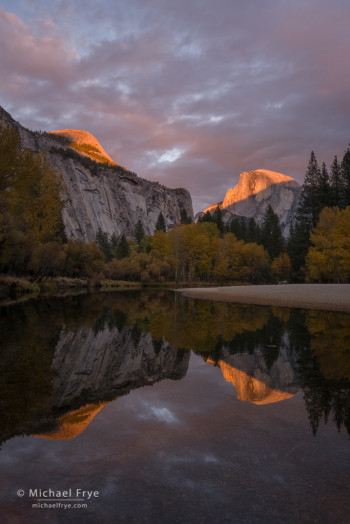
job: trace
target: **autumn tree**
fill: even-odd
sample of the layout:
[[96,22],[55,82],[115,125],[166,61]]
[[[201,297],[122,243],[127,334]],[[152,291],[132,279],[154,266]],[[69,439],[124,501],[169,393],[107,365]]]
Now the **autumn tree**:
[[338,207],[330,208],[324,208],[321,214],[317,227],[312,231],[311,238],[312,245],[309,250],[306,259],[308,275],[310,279],[323,282],[347,282],[350,278],[350,205],[345,209],[340,211]]
[[21,149],[18,135],[15,130],[9,127],[1,127],[0,132],[0,187],[2,204],[11,215],[20,219],[33,240],[41,242],[47,242],[59,237],[62,232],[62,212],[64,205],[62,198],[63,186],[62,177],[60,173],[52,168],[47,157],[44,153],[36,153],[29,149]]
[[287,253],[282,253],[277,257],[273,259],[271,266],[272,272],[277,282],[278,281],[289,280],[291,275],[292,267],[290,258]]

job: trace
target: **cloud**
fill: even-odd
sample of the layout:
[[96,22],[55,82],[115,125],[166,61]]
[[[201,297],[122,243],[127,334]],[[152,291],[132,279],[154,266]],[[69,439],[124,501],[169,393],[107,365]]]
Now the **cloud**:
[[145,177],[173,187],[186,186],[193,196],[196,211],[223,198],[227,189],[235,184],[241,171],[265,168],[285,173],[302,181],[311,149],[315,150],[318,160],[330,163],[335,153],[341,156],[349,140],[350,76],[347,60],[350,49],[350,36],[347,22],[350,15],[350,4],[343,0],[317,0],[288,2],[284,0],[250,1],[219,0],[214,4],[208,0],[170,2],[165,0],[103,2],[58,0],[51,2],[26,0],[23,12],[15,14],[0,10],[0,86],[1,104],[25,125],[33,129],[81,128],[93,133],[116,161]]

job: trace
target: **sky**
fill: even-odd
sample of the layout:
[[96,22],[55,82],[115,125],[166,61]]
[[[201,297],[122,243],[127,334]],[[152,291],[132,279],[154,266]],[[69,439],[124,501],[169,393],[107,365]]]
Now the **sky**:
[[350,0],[49,0],[0,0],[0,105],[25,126],[33,130],[82,129],[94,135],[114,161],[143,177],[171,187],[184,187],[191,192],[195,212],[223,199],[227,190],[235,186],[241,172],[264,169],[280,172],[302,182],[312,149],[319,163],[331,164],[335,154],[341,158],[350,141]]

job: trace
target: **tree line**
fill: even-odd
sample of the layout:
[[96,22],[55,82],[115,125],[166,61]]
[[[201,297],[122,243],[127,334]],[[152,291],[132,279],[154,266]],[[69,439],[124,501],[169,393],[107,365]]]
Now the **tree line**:
[[[314,266],[316,259],[315,255],[317,251],[323,259],[330,246],[322,245],[321,237],[328,237],[327,244],[332,243],[333,228],[337,228],[338,244],[344,242],[344,248],[343,258],[349,258],[349,232],[347,228],[342,226],[336,227],[336,223],[346,223],[348,215],[347,209],[350,204],[350,144],[340,163],[336,155],[328,171],[324,161],[320,168],[313,150],[311,153],[298,206],[288,239],[287,251],[291,259],[294,279],[302,280],[306,277],[314,280],[347,281],[350,275],[349,268],[340,274],[338,270],[322,272],[316,272]],[[336,221],[332,223],[331,216]]]
[[329,176],[325,163],[319,169],[314,152],[311,156],[297,211],[288,240],[283,239],[278,217],[270,205],[260,227],[254,219],[234,218],[230,224],[225,224],[219,207],[212,213],[205,213],[195,225],[184,209],[177,225],[168,232],[163,214],[159,213],[153,237],[145,235],[141,219],[136,223],[132,238],[118,237],[99,230],[94,242],[66,239],[62,215],[64,204],[62,175],[51,167],[46,154],[20,148],[19,135],[9,126],[0,128],[0,272],[18,275],[83,277],[101,279],[105,278],[162,282],[166,281],[185,282],[216,282],[220,283],[241,282],[259,283],[280,280],[307,280],[348,282],[350,275],[350,147],[345,153],[341,163],[334,157]]

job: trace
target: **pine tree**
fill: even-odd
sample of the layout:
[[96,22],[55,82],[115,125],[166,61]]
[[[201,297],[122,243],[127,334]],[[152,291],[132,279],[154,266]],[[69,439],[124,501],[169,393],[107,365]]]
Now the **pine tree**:
[[301,276],[301,272],[305,264],[305,258],[307,254],[309,248],[311,244],[310,237],[310,228],[308,223],[301,220],[296,220],[291,226],[288,240],[287,245],[287,252],[290,257],[294,274],[294,276],[300,278]]
[[103,232],[101,228],[99,228],[96,235],[95,242],[95,243],[100,250],[103,254],[105,258],[105,261],[109,261],[112,260],[113,256],[113,251],[112,246],[110,242],[109,237],[107,232]]
[[[287,247],[287,251],[291,259],[293,270],[296,275],[300,277],[305,264],[305,258],[311,244],[310,239],[310,235],[312,228],[316,226],[323,205],[320,196],[322,183],[321,182],[322,176],[314,152],[312,151],[307,169],[301,194],[293,226],[290,231]],[[325,184],[326,182],[326,174],[324,173]]]
[[210,211],[207,211],[207,212],[203,214],[204,215],[200,217],[198,221],[199,223],[206,222],[215,222],[215,221]]
[[304,182],[297,213],[300,219],[308,223],[310,231],[312,227],[316,226],[320,212],[322,208],[322,204],[319,197],[320,191],[321,172],[318,165],[314,152],[312,150],[310,159],[305,176]]
[[113,255],[114,253],[117,248],[119,244],[118,238],[117,237],[115,233],[114,232],[111,236],[110,241],[111,248],[112,250]]
[[232,219],[229,227],[229,231],[235,235],[237,239],[241,239],[241,228],[239,219],[235,217],[235,218]]
[[130,249],[129,244],[124,234],[122,236],[115,251],[116,258],[119,259],[127,258],[130,254]]
[[276,213],[272,209],[271,205],[269,205],[261,230],[261,240],[262,244],[267,250],[271,258],[272,259],[276,258],[283,252],[284,248],[284,241],[283,236],[281,230],[279,219]]
[[192,218],[189,216],[188,215],[185,209],[182,209],[180,215],[180,223],[183,224],[188,224],[192,223]]
[[345,152],[341,165],[341,170],[342,202],[342,207],[346,207],[350,205],[350,143],[349,146]]
[[161,231],[159,230],[166,232],[166,226],[163,214],[160,211],[155,227],[155,231]]
[[225,231],[225,225],[222,216],[222,212],[219,206],[218,205],[213,215],[213,220],[216,224],[220,233],[220,236],[224,236],[223,235]]
[[335,156],[330,168],[330,182],[331,194],[330,205],[333,206],[341,207],[342,202],[341,179],[341,167],[338,161],[337,156]]
[[260,229],[253,216],[249,220],[248,224],[248,228],[246,241],[255,243],[259,244],[260,242]]
[[325,207],[331,205],[331,191],[330,180],[328,172],[325,164],[323,161],[319,183],[319,199],[320,211]]
[[143,226],[141,220],[139,219],[135,227],[134,233],[134,237],[137,244],[138,244],[139,250],[140,252],[141,250],[141,244],[143,239],[145,235]]

